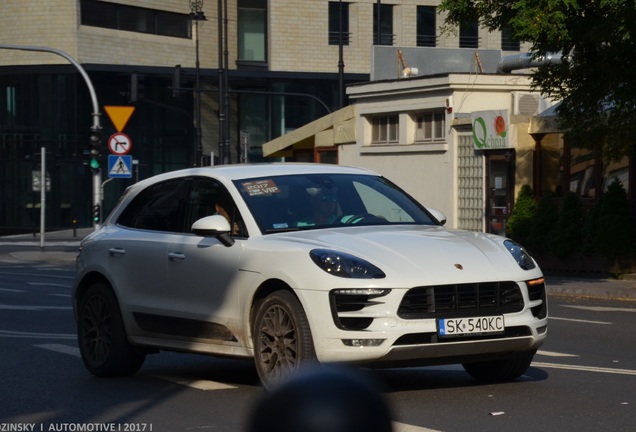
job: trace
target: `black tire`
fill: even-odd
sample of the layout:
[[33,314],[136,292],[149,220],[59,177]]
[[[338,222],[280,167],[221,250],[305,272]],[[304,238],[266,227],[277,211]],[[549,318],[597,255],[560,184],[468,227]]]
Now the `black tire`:
[[139,352],[129,343],[116,297],[109,285],[103,282],[98,282],[89,288],[81,301],[78,313],[78,340],[81,356],[86,368],[96,376],[105,377],[123,376],[130,375],[138,371],[145,359],[145,354]]
[[276,291],[268,296],[258,305],[253,326],[253,338],[256,370],[265,388],[270,389],[297,372],[303,367],[316,362],[314,347],[310,327],[305,313],[298,299],[291,293],[287,291]]
[[477,380],[488,382],[501,382],[514,380],[522,375],[526,372],[530,365],[537,350],[525,352],[503,359],[462,364],[464,370]]

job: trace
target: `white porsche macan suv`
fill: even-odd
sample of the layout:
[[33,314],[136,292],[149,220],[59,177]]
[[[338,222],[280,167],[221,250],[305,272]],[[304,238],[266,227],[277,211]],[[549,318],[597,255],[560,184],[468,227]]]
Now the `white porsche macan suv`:
[[469,374],[479,380],[512,380],[525,373],[547,333],[547,299],[542,271],[521,246],[508,239],[484,233],[444,229],[442,212],[426,209],[386,178],[364,169],[331,165],[285,163],[194,168],[159,175],[129,186],[101,228],[83,239],[77,260],[73,299],[80,351],[86,368],[97,376],[118,376],[136,373],[147,355],[162,350],[253,358],[262,383],[269,388],[307,364],[340,362],[372,367],[390,367],[461,363]]

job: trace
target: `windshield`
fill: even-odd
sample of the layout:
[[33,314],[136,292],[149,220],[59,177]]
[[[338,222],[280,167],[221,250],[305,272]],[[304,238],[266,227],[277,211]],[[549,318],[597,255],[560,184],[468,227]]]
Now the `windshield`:
[[234,181],[237,187],[263,233],[353,225],[425,224],[430,225],[438,224],[422,206],[395,185],[382,177],[369,175],[335,174],[300,174],[296,175],[274,176]]

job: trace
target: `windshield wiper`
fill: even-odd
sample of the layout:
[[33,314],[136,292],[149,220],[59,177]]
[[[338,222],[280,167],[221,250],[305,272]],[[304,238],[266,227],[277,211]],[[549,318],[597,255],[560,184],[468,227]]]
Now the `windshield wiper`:
[[298,231],[301,229],[298,227],[286,227],[284,228],[273,228],[265,230],[265,234],[274,233],[289,232],[294,231]]

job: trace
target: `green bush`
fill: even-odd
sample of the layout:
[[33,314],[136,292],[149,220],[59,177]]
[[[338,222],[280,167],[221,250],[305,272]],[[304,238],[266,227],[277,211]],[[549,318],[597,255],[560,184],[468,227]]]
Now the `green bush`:
[[507,223],[506,230],[507,234],[510,238],[523,245],[527,244],[530,238],[532,223],[536,210],[536,205],[532,189],[529,185],[523,185],[520,190],[513,209]]
[[527,245],[528,249],[534,252],[544,253],[549,251],[552,245],[556,231],[559,218],[559,213],[554,201],[554,194],[547,194],[540,200],[535,212],[534,218],[532,218],[531,223],[529,237]]
[[553,195],[546,195],[536,204],[530,187],[526,185],[521,188],[507,226],[507,231],[510,238],[527,247],[531,253],[543,254],[549,252],[562,259],[577,253],[581,256],[599,257],[608,260],[612,266],[610,272],[617,276],[625,272],[630,266],[630,259],[636,255],[636,228],[631,216],[627,194],[619,181],[615,180],[594,207],[588,212],[584,211],[579,197],[571,192],[564,197],[561,212],[557,209]]
[[630,213],[627,195],[622,185],[618,179],[615,179],[600,200],[594,210],[593,227],[593,242],[594,248],[597,254],[610,260],[616,265],[618,260],[624,259],[630,257],[633,252],[634,236],[634,225]]
[[559,216],[557,227],[550,250],[559,258],[564,258],[573,253],[581,250],[583,243],[583,236],[584,214],[580,200],[577,194],[570,192],[564,197],[562,210]]

